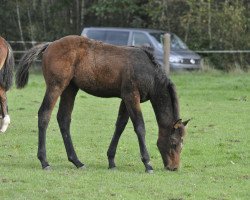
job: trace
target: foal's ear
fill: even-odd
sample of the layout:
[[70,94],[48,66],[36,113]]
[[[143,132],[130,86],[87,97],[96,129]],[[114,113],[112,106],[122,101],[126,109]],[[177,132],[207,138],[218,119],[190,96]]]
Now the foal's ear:
[[182,124],[182,119],[180,119],[175,122],[173,127],[175,128],[173,129],[178,129]]
[[183,122],[182,123],[185,127],[191,119],[189,119]]

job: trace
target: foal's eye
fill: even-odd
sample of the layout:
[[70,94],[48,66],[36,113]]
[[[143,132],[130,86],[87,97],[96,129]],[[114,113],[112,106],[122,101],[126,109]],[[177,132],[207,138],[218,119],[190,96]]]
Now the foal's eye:
[[176,149],[177,148],[177,144],[173,144],[172,143],[171,148]]

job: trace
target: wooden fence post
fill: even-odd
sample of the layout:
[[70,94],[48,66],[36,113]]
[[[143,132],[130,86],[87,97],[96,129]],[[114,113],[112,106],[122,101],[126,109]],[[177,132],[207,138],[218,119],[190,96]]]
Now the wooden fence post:
[[170,50],[170,41],[171,43],[170,39],[171,41],[170,35],[171,34],[168,33],[164,34],[164,43],[163,41],[164,45],[164,65],[166,74],[169,75],[170,73],[170,66],[169,62]]

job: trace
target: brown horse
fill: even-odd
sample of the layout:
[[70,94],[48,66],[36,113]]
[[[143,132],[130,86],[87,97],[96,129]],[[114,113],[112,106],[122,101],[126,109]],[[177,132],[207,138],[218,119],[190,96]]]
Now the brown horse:
[[140,48],[130,47],[120,47],[106,44],[88,39],[82,36],[67,36],[51,43],[42,44],[34,47],[27,52],[22,59],[16,75],[16,84],[18,88],[22,88],[28,83],[28,72],[31,62],[38,57],[39,54],[43,52],[42,61],[43,64],[42,69],[46,84],[46,90],[44,98],[38,113],[39,142],[38,147],[38,158],[40,161],[43,169],[49,169],[50,167],[47,161],[46,154],[46,130],[55,104],[59,96],[61,97],[57,117],[58,122],[65,146],[68,158],[77,168],[81,168],[85,166],[79,161],[74,149],[71,139],[70,132],[71,114],[73,109],[75,97],[79,89],[98,97],[119,97],[121,100],[115,131],[107,153],[109,164],[109,168],[112,169],[116,166],[114,160],[119,139],[130,117],[132,121],[135,132],[138,138],[142,162],[144,163],[147,172],[153,172],[145,142],[145,126],[140,106],[140,102],[151,101],[155,113],[159,128],[159,136],[157,144],[162,157],[165,168],[169,170],[177,170],[179,166],[181,149],[184,135],[186,122],[182,122],[179,116],[179,108],[178,101],[174,84],[168,79],[162,69],[156,63],[152,55],[146,50]]
[[10,123],[10,118],[8,114],[8,110],[6,93],[10,88],[12,86],[14,63],[14,59],[13,52],[10,46],[7,42],[7,41],[0,37],[0,93],[1,113],[1,119],[2,117],[0,132],[3,133],[7,130],[8,126]]

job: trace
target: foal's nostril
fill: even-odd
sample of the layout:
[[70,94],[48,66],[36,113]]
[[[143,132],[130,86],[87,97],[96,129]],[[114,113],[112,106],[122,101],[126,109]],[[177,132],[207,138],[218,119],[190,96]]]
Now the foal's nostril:
[[177,171],[178,170],[177,166],[176,168],[173,168],[172,171]]
[[179,169],[176,167],[172,167],[174,168],[170,167],[166,167],[167,170],[172,171],[177,171]]

